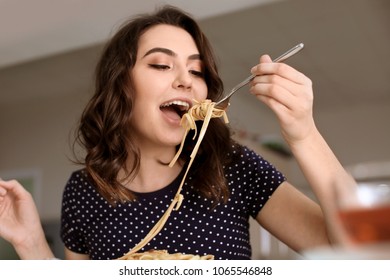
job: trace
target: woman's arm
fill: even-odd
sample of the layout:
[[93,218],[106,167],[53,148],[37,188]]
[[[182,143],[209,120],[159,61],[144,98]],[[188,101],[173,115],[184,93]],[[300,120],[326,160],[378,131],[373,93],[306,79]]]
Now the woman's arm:
[[275,191],[259,213],[256,218],[259,224],[292,249],[298,252],[303,250],[320,246],[329,245],[329,241],[323,214],[319,205],[310,199],[294,187],[289,182],[285,181]]
[[76,253],[70,250],[65,247],[65,259],[70,260],[89,260],[89,255],[85,254],[82,254]]
[[[273,63],[268,55],[260,57],[260,64],[252,68],[252,73],[256,75],[251,87],[251,93],[273,110],[278,119],[283,137],[290,148],[313,192],[318,200],[323,217],[323,222],[326,226],[328,237],[331,242],[340,242],[338,221],[336,217],[336,196],[337,188],[342,188],[355,182],[338,160],[316,127],[313,117],[313,93],[311,80],[293,68],[283,63]],[[281,188],[280,196],[276,193],[275,198],[269,202],[283,201],[287,198],[285,188]],[[305,210],[301,209],[302,213],[306,211],[316,212],[315,207],[311,206]],[[297,202],[303,199],[293,195]],[[305,227],[312,227],[308,223]]]

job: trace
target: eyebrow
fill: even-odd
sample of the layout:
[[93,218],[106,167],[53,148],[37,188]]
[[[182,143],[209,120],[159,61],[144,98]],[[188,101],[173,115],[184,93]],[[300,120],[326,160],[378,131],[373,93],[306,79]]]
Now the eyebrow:
[[[153,53],[158,53],[158,52],[166,54],[170,56],[175,57],[178,55],[170,49],[157,47],[158,48],[153,48],[146,52],[146,54],[142,57],[145,57]],[[199,54],[193,54],[188,57],[188,59],[193,60],[201,60],[201,55]]]

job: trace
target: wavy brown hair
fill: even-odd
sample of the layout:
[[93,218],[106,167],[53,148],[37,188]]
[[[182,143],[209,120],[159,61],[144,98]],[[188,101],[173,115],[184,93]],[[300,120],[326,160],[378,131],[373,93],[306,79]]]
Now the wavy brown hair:
[[[132,137],[132,129],[129,124],[132,117],[134,98],[133,82],[130,73],[136,61],[139,38],[150,28],[160,24],[166,24],[182,28],[192,36],[200,53],[204,66],[204,75],[208,90],[208,99],[215,100],[221,97],[223,93],[223,84],[218,72],[213,52],[208,40],[194,19],[189,15],[177,8],[170,6],[164,6],[152,14],[140,15],[123,24],[107,44],[97,65],[95,75],[95,92],[82,114],[78,128],[75,142],[85,149],[86,157],[77,161],[84,165],[88,174],[95,184],[99,193],[111,203],[121,202],[135,199],[134,194],[122,185],[123,180],[118,179],[119,170],[125,170],[126,179],[133,179],[139,170],[140,159],[141,155]],[[197,156],[192,166],[194,185],[202,195],[216,202],[226,201],[229,193],[225,180],[223,167],[227,162],[227,152],[231,146],[230,131],[221,119],[212,119]],[[196,140],[191,139],[193,135],[189,134],[186,140],[186,145],[181,156],[182,161],[187,161]],[[128,157],[132,158],[133,165],[125,168]]]

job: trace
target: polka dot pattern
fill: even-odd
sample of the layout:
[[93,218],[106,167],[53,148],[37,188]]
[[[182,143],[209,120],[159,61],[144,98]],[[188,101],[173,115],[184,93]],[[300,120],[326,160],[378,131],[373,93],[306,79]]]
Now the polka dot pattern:
[[[251,259],[251,247],[249,239],[249,216],[255,217],[278,186],[285,180],[284,176],[269,163],[251,150],[244,148],[236,161],[225,167],[225,174],[231,194],[227,204],[219,204],[212,209],[210,201],[197,193],[190,172],[183,187],[182,193],[184,197],[183,203],[178,211],[173,211],[161,232],[141,250],[158,249],[165,249],[172,253],[178,252],[198,255],[213,254],[216,259]],[[61,236],[66,248],[78,253],[89,254],[91,259],[112,259],[117,258],[125,254],[145,237],[153,226],[165,212],[178,188],[183,174],[177,178],[168,186],[155,192],[137,194],[138,201],[120,204],[115,207],[111,206],[96,190],[93,184],[88,181],[82,169],[73,173],[68,181],[63,194]]]

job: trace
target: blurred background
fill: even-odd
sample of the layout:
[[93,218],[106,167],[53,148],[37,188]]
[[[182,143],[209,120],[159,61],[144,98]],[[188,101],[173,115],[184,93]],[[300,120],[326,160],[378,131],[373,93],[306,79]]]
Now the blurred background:
[[[189,1],[115,0],[111,1],[1,0],[0,8],[0,178],[17,178],[33,193],[49,240],[58,257],[62,257],[62,246],[58,236],[62,191],[71,172],[79,167],[72,164],[70,146],[73,130],[84,106],[93,91],[93,71],[103,45],[125,19],[136,14],[152,11],[155,7],[166,3],[178,6],[197,18],[213,45],[217,56],[221,74],[227,90],[249,75],[250,68],[257,63],[260,55],[265,53],[275,57],[302,41],[306,48],[287,62],[312,79],[315,93],[314,107],[316,124],[343,165],[353,171],[364,170],[368,177],[390,178],[390,130],[388,124],[390,113],[390,0],[249,0]],[[272,112],[248,93],[245,87],[232,98],[228,114],[232,127],[236,132],[236,138],[256,150],[283,171],[291,182],[310,195],[310,191],[296,164],[280,137],[278,124]],[[259,227],[253,225],[254,258],[295,258],[299,257]],[[0,240],[0,259],[17,258],[12,249],[4,240]]]

